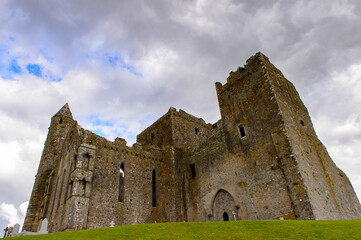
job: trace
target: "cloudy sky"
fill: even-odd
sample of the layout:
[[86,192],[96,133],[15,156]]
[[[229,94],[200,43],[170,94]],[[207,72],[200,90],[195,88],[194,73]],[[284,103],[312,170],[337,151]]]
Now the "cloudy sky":
[[132,0],[126,1],[104,0],[0,0],[0,228],[22,220],[29,199],[51,117],[67,102],[80,125],[112,140],[116,137],[124,137],[130,146],[135,140],[135,136],[167,111],[170,106],[182,109],[211,123],[215,122],[220,118],[214,82],[219,81],[224,83],[230,71],[236,70],[238,66],[243,66],[249,57],[259,51],[263,52],[284,74],[296,87],[309,111],[317,133],[338,166],[347,173],[360,199],[361,195],[361,17],[361,2],[356,0],[282,1],[261,0],[257,1],[216,0],[150,1]]

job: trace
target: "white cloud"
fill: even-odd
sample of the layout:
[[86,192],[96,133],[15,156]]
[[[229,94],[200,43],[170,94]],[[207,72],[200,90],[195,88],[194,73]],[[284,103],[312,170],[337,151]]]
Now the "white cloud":
[[13,204],[1,203],[0,204],[0,218],[8,223],[7,224],[8,227],[13,226],[17,223],[21,225],[22,227],[25,218],[26,212],[29,202],[27,201],[20,204],[20,206],[16,208]]

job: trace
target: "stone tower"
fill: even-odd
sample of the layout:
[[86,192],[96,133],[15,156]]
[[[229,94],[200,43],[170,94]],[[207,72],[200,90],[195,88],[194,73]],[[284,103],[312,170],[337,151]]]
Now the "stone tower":
[[189,221],[211,221],[261,219],[361,219],[361,207],[350,182],[344,173],[338,169],[317,137],[307,110],[292,83],[288,81],[278,69],[274,67],[262,53],[258,53],[247,60],[246,65],[231,73],[225,84],[215,83],[222,118],[214,124],[210,124],[181,110],[170,108],[168,112],[137,136],[137,142],[131,147],[127,146],[125,140],[120,138],[110,141],[80,127],[73,118],[67,103],[52,118],[30,201],[23,229],[29,231],[37,231],[45,218],[49,221],[48,230],[54,232],[142,223]]
[[55,170],[60,161],[66,146],[65,145],[65,140],[68,136],[74,124],[73,117],[67,102],[52,118],[44,148],[36,177],[25,220],[23,230],[35,232],[40,230],[41,220],[48,217],[48,214],[53,211],[49,207],[49,206],[53,207],[54,204],[50,204],[51,202],[55,202],[54,195],[51,199],[51,192],[58,190],[53,187],[58,185],[59,178],[55,175]]

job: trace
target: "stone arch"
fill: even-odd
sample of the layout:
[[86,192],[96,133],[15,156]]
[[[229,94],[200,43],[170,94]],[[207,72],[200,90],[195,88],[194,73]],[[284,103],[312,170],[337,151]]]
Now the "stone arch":
[[212,206],[213,220],[216,221],[223,221],[234,220],[234,216],[233,213],[237,214],[236,215],[236,219],[239,220],[238,213],[235,201],[232,195],[227,191],[223,189],[220,189],[216,194],[213,200]]

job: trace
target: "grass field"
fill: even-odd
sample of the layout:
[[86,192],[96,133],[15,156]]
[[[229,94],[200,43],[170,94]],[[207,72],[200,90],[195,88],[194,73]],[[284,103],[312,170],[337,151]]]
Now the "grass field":
[[79,240],[98,239],[199,239],[361,239],[361,220],[331,221],[304,221],[300,220],[296,221],[264,220],[258,220],[254,221],[241,221],[219,222],[202,222],[180,223],[168,223],[146,224],[95,229],[42,235],[17,237],[11,239],[20,239],[29,240],[33,239],[46,240],[75,239]]

